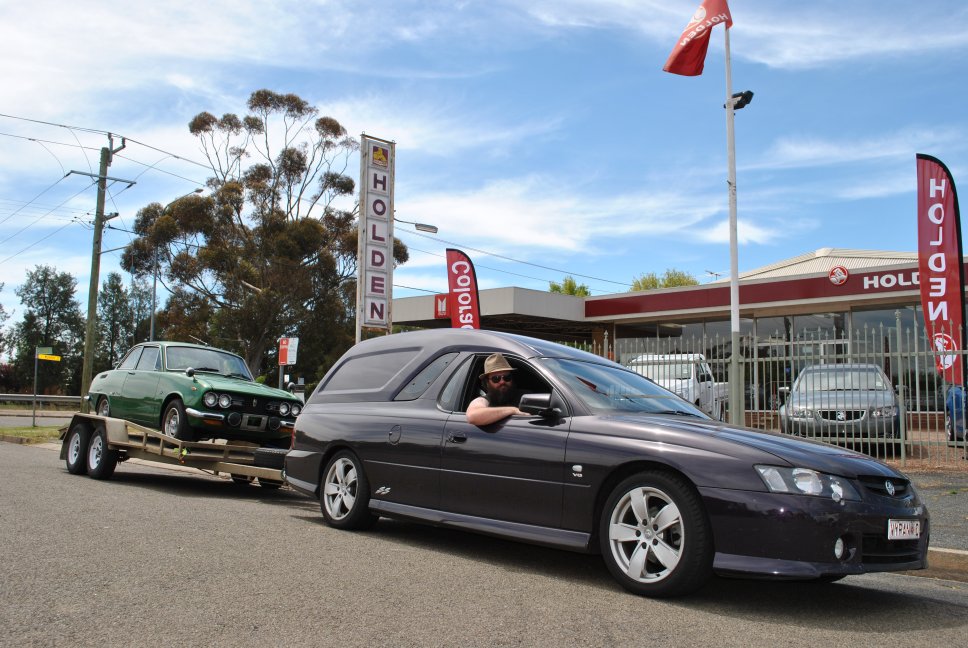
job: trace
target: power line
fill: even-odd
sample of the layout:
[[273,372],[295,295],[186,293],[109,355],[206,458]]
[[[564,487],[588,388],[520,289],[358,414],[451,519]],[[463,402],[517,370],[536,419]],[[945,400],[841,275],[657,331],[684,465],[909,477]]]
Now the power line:
[[[1,241],[0,242],[0,246],[18,235],[38,222],[53,211],[53,209],[43,214],[42,214],[16,232]],[[85,191],[95,184],[95,182],[91,182],[91,184],[85,187],[56,207],[54,209],[58,208],[67,202],[71,200]],[[40,240],[44,240],[50,236],[44,238]],[[14,257],[9,257],[7,260]]]
[[407,232],[418,236],[450,245],[458,246],[462,249],[472,250],[476,252],[513,262],[522,264],[572,276],[619,285],[627,288],[631,288],[631,284],[592,276],[559,269],[516,259],[503,255],[460,244],[460,243],[440,239],[434,236],[417,232]]
[[[24,206],[13,212],[5,218],[0,221],[0,226],[12,217],[27,207],[40,197],[64,180],[67,176],[63,176],[54,183],[41,192],[31,200],[23,205]],[[54,209],[57,209],[65,203],[63,203]]]
[[[491,267],[483,265],[484,264],[475,263],[476,268],[481,268],[501,273],[542,282],[551,282],[552,280],[521,274],[498,268]],[[408,249],[417,251],[422,253],[441,258],[446,258],[445,255],[416,248],[408,245]],[[606,294],[608,294],[608,291],[596,288],[591,288],[589,289]]]

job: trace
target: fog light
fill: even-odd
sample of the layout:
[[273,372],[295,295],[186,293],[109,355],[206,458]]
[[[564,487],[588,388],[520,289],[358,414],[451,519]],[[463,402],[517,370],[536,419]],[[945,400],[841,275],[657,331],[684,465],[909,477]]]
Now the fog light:
[[233,427],[237,427],[241,424],[242,418],[241,414],[237,412],[232,412],[228,414],[227,420],[228,424]]
[[843,558],[845,550],[845,543],[843,538],[838,538],[835,543],[834,552],[835,558],[839,560]]
[[281,422],[279,418],[275,417],[270,417],[268,422],[268,426],[270,430],[274,431],[280,429]]

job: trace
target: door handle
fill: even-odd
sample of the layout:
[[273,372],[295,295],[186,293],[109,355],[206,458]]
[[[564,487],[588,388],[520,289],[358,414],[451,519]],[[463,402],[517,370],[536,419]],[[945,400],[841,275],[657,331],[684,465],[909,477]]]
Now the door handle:
[[460,432],[450,432],[447,437],[447,441],[451,443],[462,443],[466,442],[467,438],[465,434]]

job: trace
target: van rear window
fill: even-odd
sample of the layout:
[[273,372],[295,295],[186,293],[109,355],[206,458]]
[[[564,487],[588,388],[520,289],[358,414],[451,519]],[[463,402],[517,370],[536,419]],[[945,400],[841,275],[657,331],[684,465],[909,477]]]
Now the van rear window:
[[400,370],[414,359],[420,350],[412,347],[395,351],[387,351],[351,357],[337,369],[327,382],[322,391],[326,392],[335,391],[378,390],[384,387]]

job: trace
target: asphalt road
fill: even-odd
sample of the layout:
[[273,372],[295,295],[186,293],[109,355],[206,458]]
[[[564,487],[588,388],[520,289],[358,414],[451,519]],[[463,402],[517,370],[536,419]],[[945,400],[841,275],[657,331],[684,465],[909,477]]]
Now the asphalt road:
[[834,585],[742,581],[714,579],[695,596],[663,602],[628,595],[611,580],[600,558],[540,548],[457,532],[383,520],[369,533],[339,532],[323,525],[317,503],[289,491],[236,486],[227,480],[162,468],[122,464],[109,483],[68,474],[52,447],[0,445],[0,646],[589,646],[904,646],[961,646],[968,635],[968,584],[893,574],[852,577]]

